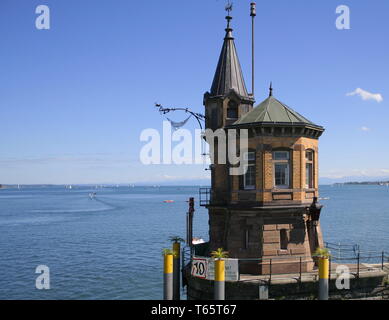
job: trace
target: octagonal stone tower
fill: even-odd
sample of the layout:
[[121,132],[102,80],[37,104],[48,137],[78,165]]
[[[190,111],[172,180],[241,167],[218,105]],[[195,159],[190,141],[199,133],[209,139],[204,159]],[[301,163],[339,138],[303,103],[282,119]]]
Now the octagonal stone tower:
[[314,266],[312,254],[316,248],[324,246],[319,220],[321,207],[317,202],[319,194],[318,185],[318,140],[325,128],[313,123],[274,97],[271,86],[269,97],[253,109],[254,97],[247,93],[230,26],[231,17],[227,17],[228,26],[211,91],[206,93],[204,97],[205,112],[207,116],[206,127],[213,130],[220,129],[247,129],[249,133],[248,151],[243,155],[248,161],[246,174],[239,176],[230,176],[229,171],[230,165],[216,164],[212,165],[212,184],[209,201],[201,202],[209,210],[209,219],[210,251],[221,247],[228,251],[231,258],[261,258],[264,262],[240,263],[241,272],[254,273],[269,273],[269,262],[272,258],[272,272],[299,271],[298,261],[302,260],[303,272],[311,270]]

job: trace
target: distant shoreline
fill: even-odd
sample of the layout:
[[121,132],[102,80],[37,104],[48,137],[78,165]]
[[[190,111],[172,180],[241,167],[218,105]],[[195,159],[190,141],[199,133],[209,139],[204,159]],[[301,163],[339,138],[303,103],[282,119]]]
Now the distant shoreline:
[[334,185],[374,185],[385,186],[389,186],[389,181],[376,181],[370,182],[366,181],[368,182],[350,182],[338,183],[334,183]]
[[[153,185],[151,184],[141,184],[137,185],[133,184],[22,184],[18,185],[10,184],[5,185],[0,184],[0,190],[11,189],[16,189],[36,187],[40,188],[44,187],[48,188],[53,187],[64,187],[66,188],[70,186],[77,187],[89,187],[110,188],[114,187],[143,188],[150,188],[173,187],[185,188],[192,187],[210,187],[210,185],[192,184],[176,184],[178,185],[170,184],[165,185],[163,184],[158,185],[158,184]],[[367,186],[365,185],[376,186],[389,186],[389,181],[371,181],[361,182],[355,181],[353,182],[347,182],[325,183],[319,185],[322,186],[332,186],[355,185],[360,185]]]
[[212,187],[209,185],[194,184],[180,185],[181,184],[173,185],[145,185],[121,184],[21,184],[19,185],[0,185],[0,189],[11,189],[35,187],[65,187],[65,188],[70,186],[75,187],[84,187],[115,188],[121,187],[133,188],[135,187],[140,188],[149,188],[172,187],[186,188],[195,187]]

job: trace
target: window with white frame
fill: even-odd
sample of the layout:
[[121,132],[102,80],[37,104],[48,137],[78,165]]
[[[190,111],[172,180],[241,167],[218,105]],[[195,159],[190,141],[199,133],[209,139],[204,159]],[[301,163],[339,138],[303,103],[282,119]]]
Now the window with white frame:
[[274,151],[273,153],[274,169],[274,184],[275,188],[281,188],[285,189],[290,188],[290,152],[288,151]]
[[314,166],[314,154],[312,150],[307,150],[306,153],[306,188],[314,188],[314,172],[313,174]]
[[243,178],[243,185],[245,190],[254,190],[256,187],[256,177],[255,156],[255,152],[251,151],[250,152],[246,152],[244,155],[244,159],[247,164],[246,163],[247,170]]

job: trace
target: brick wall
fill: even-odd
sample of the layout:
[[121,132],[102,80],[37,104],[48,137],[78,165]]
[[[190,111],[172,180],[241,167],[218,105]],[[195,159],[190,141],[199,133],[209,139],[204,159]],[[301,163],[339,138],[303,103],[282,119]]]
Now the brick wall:
[[[318,196],[318,176],[319,172],[318,167],[318,140],[302,137],[264,137],[253,137],[249,139],[249,148],[256,150],[256,188],[255,201],[267,205],[278,204],[311,203],[314,196]],[[290,165],[291,169],[290,182],[291,186],[290,189],[282,189],[276,190],[274,187],[274,173],[273,150],[282,148],[290,151],[291,155]],[[229,193],[232,203],[239,203],[239,193],[246,193],[250,191],[241,190],[240,176],[230,176],[226,166],[217,165],[215,169],[214,180],[215,189],[219,192],[225,192]],[[305,184],[306,179],[305,164],[305,153],[308,148],[314,151],[314,188],[307,190]],[[283,194],[284,198],[277,195],[277,193]],[[284,203],[279,201],[284,199]]]

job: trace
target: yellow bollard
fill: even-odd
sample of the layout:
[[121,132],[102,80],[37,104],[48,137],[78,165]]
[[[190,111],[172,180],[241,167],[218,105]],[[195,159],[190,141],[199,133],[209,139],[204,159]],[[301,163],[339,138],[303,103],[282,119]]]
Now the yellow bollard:
[[216,300],[225,300],[225,261],[220,259],[216,259],[218,260],[215,260],[215,279],[214,298]]
[[319,300],[328,300],[329,294],[329,280],[328,282],[329,276],[329,260],[328,258],[320,257],[319,260]]
[[173,260],[173,299],[176,300],[180,300],[180,253],[181,249],[180,242],[174,242],[173,245],[173,251],[174,255]]
[[164,257],[164,300],[173,300],[173,254],[165,254]]

